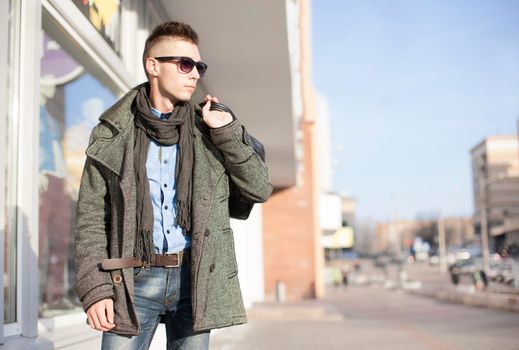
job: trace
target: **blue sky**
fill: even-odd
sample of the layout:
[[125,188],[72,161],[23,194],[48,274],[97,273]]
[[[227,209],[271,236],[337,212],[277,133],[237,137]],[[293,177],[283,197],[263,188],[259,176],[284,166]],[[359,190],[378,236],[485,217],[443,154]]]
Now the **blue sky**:
[[398,218],[415,218],[421,215],[472,215],[473,207],[470,161],[470,149],[491,134],[516,134],[519,114],[519,1],[509,0],[378,0],[313,0],[312,5],[312,45],[314,86],[329,100],[332,129],[332,156],[335,162],[333,182],[334,190],[349,193],[358,199],[358,216],[384,220]]

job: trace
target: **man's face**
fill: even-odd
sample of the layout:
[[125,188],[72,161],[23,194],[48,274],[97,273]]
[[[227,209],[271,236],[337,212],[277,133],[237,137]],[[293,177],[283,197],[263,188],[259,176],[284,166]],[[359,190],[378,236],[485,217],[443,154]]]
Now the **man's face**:
[[[170,99],[173,104],[179,101],[188,101],[191,97],[195,90],[197,82],[200,76],[195,66],[190,73],[185,73],[180,70],[179,61],[174,61],[160,62],[155,59],[152,63],[152,72],[150,75],[150,80],[156,78],[158,84],[158,88],[161,95]],[[151,48],[149,55],[151,57],[174,56],[183,56],[191,58],[196,62],[201,60],[200,54],[197,45],[191,42],[176,38],[167,37],[162,39]]]

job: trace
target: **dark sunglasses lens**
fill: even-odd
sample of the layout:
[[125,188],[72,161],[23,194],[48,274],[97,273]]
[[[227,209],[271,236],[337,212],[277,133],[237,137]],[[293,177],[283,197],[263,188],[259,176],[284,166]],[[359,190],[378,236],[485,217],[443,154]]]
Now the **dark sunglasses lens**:
[[187,73],[191,72],[193,69],[195,65],[195,62],[189,58],[184,58],[184,57],[180,59],[180,68],[182,72]]
[[187,57],[182,57],[180,60],[180,70],[185,73],[190,73],[196,65],[198,73],[199,73],[200,77],[203,77],[207,69],[207,65],[205,63],[193,61],[191,58]]
[[199,62],[195,64],[196,65],[198,72],[201,78],[202,77],[204,76],[207,69],[207,65],[205,63]]

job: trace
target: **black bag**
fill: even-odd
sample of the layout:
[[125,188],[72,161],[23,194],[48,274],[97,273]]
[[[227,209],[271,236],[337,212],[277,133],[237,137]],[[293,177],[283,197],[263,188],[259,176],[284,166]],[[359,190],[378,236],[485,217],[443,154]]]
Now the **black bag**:
[[[241,196],[238,188],[231,181],[230,186],[229,209],[230,217],[235,219],[246,220],[249,216],[252,210],[254,203],[251,203]],[[265,162],[265,149],[262,143],[251,135],[246,132],[244,136],[251,145],[262,161]],[[216,110],[230,113],[234,120],[236,118],[231,109],[221,103],[211,102],[210,110]],[[206,104],[203,102],[198,105],[202,107]]]

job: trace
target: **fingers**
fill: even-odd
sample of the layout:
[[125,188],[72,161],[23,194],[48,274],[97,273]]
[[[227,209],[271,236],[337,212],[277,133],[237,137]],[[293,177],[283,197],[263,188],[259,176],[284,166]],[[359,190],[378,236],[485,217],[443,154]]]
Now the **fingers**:
[[210,111],[211,102],[219,103],[218,98],[210,95],[206,95],[205,100],[206,102],[202,109],[203,113],[203,120],[209,127],[213,128],[217,128],[225,125],[232,122],[233,118],[231,114],[226,112],[220,111]]
[[107,320],[107,314],[109,313],[113,314],[113,301],[110,300],[105,303],[104,307],[99,307],[96,311],[98,317],[98,321],[100,325],[100,330],[107,331],[111,330],[115,325]]
[[104,331],[109,331],[116,326],[113,322],[114,315],[113,306],[113,300],[109,299],[105,299],[96,303],[90,307],[87,311],[88,321],[91,327],[97,330]]
[[217,97],[214,97],[208,94],[208,95],[205,96],[205,101],[213,101],[219,103],[219,101]]
[[91,328],[95,328],[94,325],[94,323],[90,315],[90,314],[87,313],[87,323]]
[[114,325],[114,315],[113,304],[113,300],[109,300],[109,301],[107,304],[106,310],[107,320],[109,324]]
[[206,102],[202,109],[204,117],[206,115],[210,112],[210,107],[211,103],[210,100],[206,100]]
[[87,314],[90,327],[94,329],[103,331],[103,330],[98,319],[97,313],[94,306],[92,306],[89,310]]

